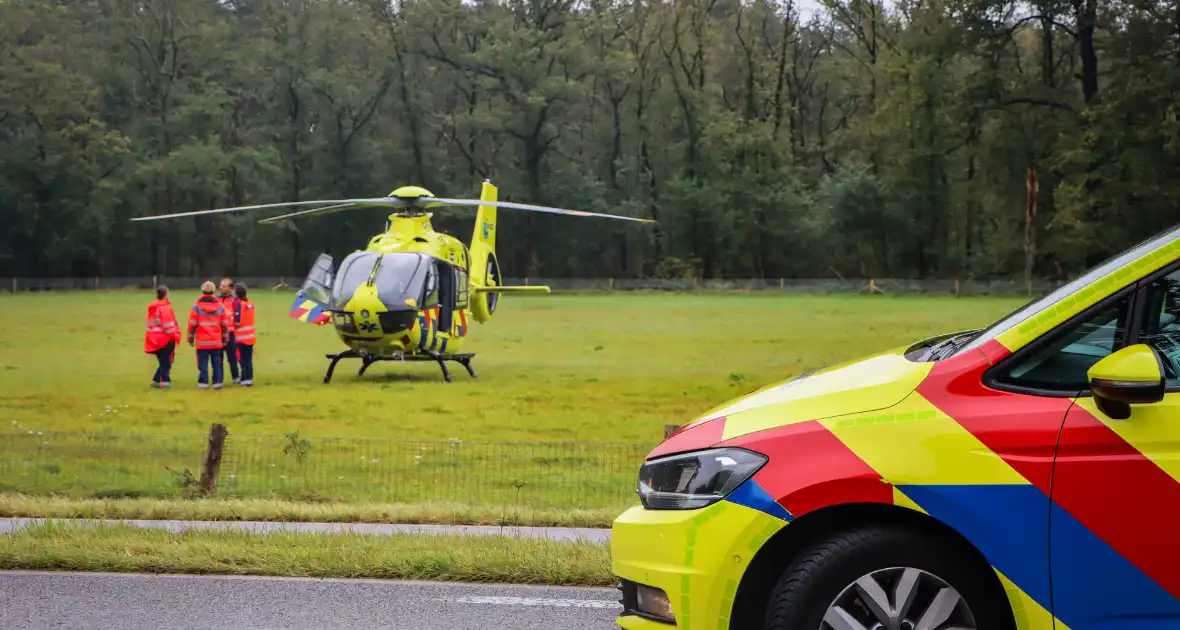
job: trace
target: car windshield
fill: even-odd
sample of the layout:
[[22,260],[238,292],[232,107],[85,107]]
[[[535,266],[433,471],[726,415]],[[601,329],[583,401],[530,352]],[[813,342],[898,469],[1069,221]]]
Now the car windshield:
[[401,303],[408,298],[420,299],[425,274],[420,272],[423,256],[416,253],[379,254],[372,252],[357,252],[350,255],[342,262],[337,281],[333,287],[333,307],[339,309],[351,300],[356,290],[372,276],[376,267],[375,280],[379,299],[385,304],[394,304]]
[[1180,238],[1180,226],[1152,237],[1094,267],[1082,275],[1041,298],[1035,299],[975,335],[970,342],[958,349],[954,354],[978,348],[1003,333],[1064,300],[1116,270],[1150,252],[1166,245]]

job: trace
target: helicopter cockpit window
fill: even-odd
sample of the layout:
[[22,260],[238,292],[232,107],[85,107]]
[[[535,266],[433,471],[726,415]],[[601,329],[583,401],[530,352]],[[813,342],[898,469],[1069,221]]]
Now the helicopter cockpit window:
[[388,305],[402,304],[407,299],[417,299],[420,295],[423,279],[420,269],[423,259],[420,254],[412,253],[397,253],[384,255],[375,277],[379,300]]
[[422,255],[410,253],[380,254],[372,252],[359,252],[351,255],[343,261],[332,293],[333,303],[336,308],[341,308],[352,298],[358,288],[372,276],[376,285],[378,297],[382,302],[389,305],[402,304],[408,298],[418,299],[421,294],[423,278],[419,268],[422,264]]
[[350,300],[358,287],[368,279],[380,254],[369,252],[359,252],[350,255],[342,262],[332,292],[332,303],[335,308],[341,308]]

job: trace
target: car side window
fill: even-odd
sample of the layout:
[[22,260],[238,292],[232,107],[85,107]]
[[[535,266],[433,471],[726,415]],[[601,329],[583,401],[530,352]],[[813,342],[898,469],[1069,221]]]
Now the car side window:
[[1180,271],[1176,271],[1155,280],[1147,287],[1144,303],[1144,314],[1138,342],[1154,347],[1161,355],[1166,383],[1170,387],[1180,386]]
[[1131,297],[1126,296],[1114,304],[1100,310],[1070,327],[1055,332],[1047,342],[1018,360],[995,378],[999,383],[1041,390],[1075,392],[1089,388],[1088,370],[1091,366],[1123,346],[1130,309]]

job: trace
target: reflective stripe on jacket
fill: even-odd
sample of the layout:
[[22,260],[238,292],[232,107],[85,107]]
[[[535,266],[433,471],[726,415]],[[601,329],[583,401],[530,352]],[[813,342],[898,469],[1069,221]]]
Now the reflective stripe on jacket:
[[220,300],[210,295],[203,295],[192,307],[188,322],[188,340],[193,343],[197,349],[222,349],[228,340],[229,333],[232,329],[232,317],[230,311],[225,308]]
[[168,300],[158,300],[148,304],[144,348],[144,353],[153,353],[166,347],[170,342],[178,344],[181,340],[181,332],[173,310]]
[[255,319],[254,304],[248,300],[243,300],[239,299],[234,302],[234,323],[235,339],[236,343],[247,345],[254,345],[256,340]]

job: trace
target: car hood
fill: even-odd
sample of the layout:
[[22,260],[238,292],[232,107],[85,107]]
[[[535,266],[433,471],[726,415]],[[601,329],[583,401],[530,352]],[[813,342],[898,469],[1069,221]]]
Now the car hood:
[[761,388],[713,409],[700,417],[693,425],[725,417],[722,441],[746,434],[805,421],[845,415],[866,413],[896,405],[916,389],[933,367],[934,363],[913,361],[905,357],[905,347],[819,370]]

